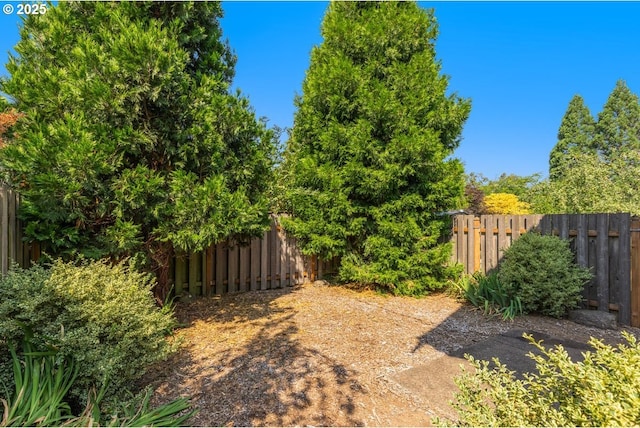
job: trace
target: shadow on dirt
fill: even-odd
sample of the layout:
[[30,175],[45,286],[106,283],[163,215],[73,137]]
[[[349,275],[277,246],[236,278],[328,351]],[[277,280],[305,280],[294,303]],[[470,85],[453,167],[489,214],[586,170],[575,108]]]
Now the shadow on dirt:
[[[295,302],[288,301],[284,303],[279,300],[289,292],[285,289],[225,296],[221,298],[205,298],[186,304],[178,304],[176,313],[181,324],[190,326],[186,344],[181,352],[173,356],[151,381],[159,395],[171,398],[182,395],[191,397],[200,412],[188,423],[199,426],[247,426],[338,425],[361,426],[364,422],[354,418],[354,399],[365,393],[352,371],[316,350],[301,346],[296,337],[298,330],[293,318],[300,309],[295,307]],[[238,337],[238,325],[244,325],[244,337]]]

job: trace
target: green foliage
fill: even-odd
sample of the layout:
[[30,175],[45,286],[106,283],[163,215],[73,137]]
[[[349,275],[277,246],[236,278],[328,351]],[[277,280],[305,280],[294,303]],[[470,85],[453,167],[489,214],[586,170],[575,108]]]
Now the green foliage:
[[92,426],[96,425],[101,426],[180,426],[196,412],[189,409],[189,403],[185,398],[178,399],[154,409],[149,408],[150,390],[136,403],[119,408],[119,413],[111,414],[103,413],[100,407],[103,394],[89,394],[89,403],[81,414],[75,414],[66,399],[67,394],[78,377],[78,367],[71,358],[58,359],[58,351],[51,349],[44,351],[37,351],[27,336],[22,342],[21,359],[12,346],[10,347],[13,369],[15,392],[11,398],[7,393],[7,399],[0,399],[3,405],[0,409],[0,427],[9,426]]
[[504,320],[512,320],[517,316],[523,314],[523,308],[520,298],[516,295],[510,294],[513,291],[502,285],[496,273],[492,273],[486,276],[482,274],[478,273],[471,276],[466,275],[461,277],[458,287],[461,296],[473,305],[483,310],[486,315],[494,314],[498,314],[502,316]]
[[550,181],[559,180],[567,174],[578,164],[574,155],[595,153],[595,147],[594,143],[595,135],[595,122],[588,108],[584,105],[584,101],[581,96],[577,95],[573,97],[563,118],[558,133],[558,141],[556,145],[550,153],[549,170]]
[[260,234],[268,224],[269,203],[266,194],[272,175],[275,134],[256,118],[246,98],[229,92],[235,58],[229,47],[220,41],[221,31],[217,20],[223,15],[219,2],[61,2],[42,15],[31,15],[24,21],[20,39],[7,66],[11,77],[0,80],[0,89],[16,100],[16,108],[27,115],[15,129],[20,138],[3,148],[1,158],[5,178],[20,191],[23,200],[20,216],[26,223],[25,237],[46,244],[53,254],[81,254],[89,257],[146,255],[149,270],[158,273],[159,300],[167,294],[166,276],[173,250],[196,251],[231,235],[244,236]]
[[571,102],[563,120],[558,135],[558,143],[551,153],[550,162],[550,179],[543,182],[533,188],[528,199],[536,213],[575,213],[628,212],[640,216],[640,198],[636,190],[640,181],[640,105],[638,97],[629,90],[624,81],[618,81],[614,89],[609,96],[595,124],[581,97],[576,96]]
[[[70,393],[79,402],[86,403],[89,387],[108,385],[105,391],[105,400],[122,398],[134,380],[142,376],[149,365],[166,357],[172,349],[166,338],[172,331],[174,320],[169,306],[160,310],[155,305],[151,291],[154,282],[150,276],[129,269],[123,263],[113,266],[104,261],[85,263],[78,266],[56,260],[48,271],[38,266],[25,270],[16,267],[0,280],[0,349],[6,349],[8,343],[19,343],[24,337],[23,325],[33,331],[34,343],[40,347],[53,347],[59,351],[58,358],[73,359],[78,368],[78,376]],[[8,363],[0,366],[0,379],[8,383]]]
[[529,190],[539,182],[542,175],[538,173],[527,176],[519,176],[515,174],[510,174],[502,173],[497,179],[491,180],[482,174],[470,173],[466,177],[467,183],[481,190],[485,196],[497,193],[504,193],[516,195],[520,200],[527,201]]
[[625,153],[640,150],[640,102],[638,96],[630,91],[625,82],[619,80],[606,102],[602,111],[598,116],[596,127],[595,145],[599,153],[606,159],[613,159]]
[[476,369],[473,373],[466,372],[455,380],[459,388],[453,406],[458,412],[459,419],[453,422],[457,426],[635,426],[640,425],[640,346],[635,338],[628,333],[623,332],[627,343],[613,347],[593,338],[589,342],[596,352],[584,352],[584,361],[573,362],[561,345],[547,350],[540,342],[536,343],[532,337],[525,336],[539,351],[541,355],[528,354],[536,363],[536,372],[526,374],[522,380],[516,378],[514,372],[510,371],[495,358],[493,369],[487,361],[479,361],[467,356]]
[[10,346],[13,372],[13,383],[16,387],[12,399],[6,394],[7,399],[0,399],[3,405],[0,426],[52,426],[61,425],[70,418],[71,409],[65,398],[78,374],[77,366],[71,365],[64,368],[58,367],[55,351],[41,352],[35,352],[30,340],[26,339],[22,341],[24,361],[20,360],[13,346]]
[[297,99],[294,125],[285,156],[287,201],[292,217],[282,222],[286,229],[297,237],[304,254],[318,254],[327,259],[342,255],[339,277],[344,281],[374,284],[396,293],[415,294],[442,287],[452,270],[446,266],[450,255],[448,247],[438,242],[450,221],[436,214],[463,205],[462,163],[450,157],[459,143],[460,132],[470,110],[470,103],[454,95],[447,95],[448,79],[441,74],[434,47],[437,29],[433,12],[421,9],[415,2],[331,2],[322,25],[323,43],[312,50],[310,66],[303,84],[303,95]]
[[530,193],[530,201],[533,211],[540,214],[567,213],[629,212],[635,215],[640,215],[640,196],[636,190],[640,184],[640,152],[632,151],[618,154],[614,159],[606,160],[596,154],[573,154],[574,164],[561,178],[552,181],[547,180],[535,186]]
[[592,277],[588,269],[578,266],[574,262],[574,257],[569,247],[569,242],[554,236],[543,236],[534,232],[529,232],[524,234],[518,239],[505,251],[498,273],[498,278],[505,288],[508,295],[519,297],[525,313],[535,312],[554,317],[561,317],[570,309],[575,308],[581,300],[581,294],[583,287]]

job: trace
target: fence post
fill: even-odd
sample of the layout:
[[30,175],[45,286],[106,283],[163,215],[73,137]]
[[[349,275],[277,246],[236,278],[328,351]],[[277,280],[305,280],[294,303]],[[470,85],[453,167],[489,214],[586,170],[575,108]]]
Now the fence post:
[[480,218],[474,216],[473,222],[474,244],[474,273],[480,270],[481,264],[481,225]]
[[640,217],[634,217],[631,222],[631,326],[636,327],[640,327]]

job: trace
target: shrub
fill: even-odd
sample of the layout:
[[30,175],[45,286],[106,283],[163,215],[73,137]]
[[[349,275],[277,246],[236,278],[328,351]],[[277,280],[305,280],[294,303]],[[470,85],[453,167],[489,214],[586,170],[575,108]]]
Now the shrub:
[[484,197],[485,212],[489,214],[502,214],[506,215],[510,214],[515,215],[530,214],[530,207],[528,203],[520,201],[516,195],[507,193],[493,193]]
[[[33,342],[40,347],[53,347],[58,350],[58,358],[72,358],[78,366],[79,373],[70,394],[82,405],[87,403],[87,392],[92,386],[99,389],[106,384],[105,399],[123,397],[131,383],[144,374],[146,368],[152,363],[163,359],[172,349],[166,337],[172,331],[174,320],[170,309],[157,309],[151,291],[153,284],[151,276],[131,270],[124,264],[112,265],[105,261],[82,263],[78,266],[56,260],[49,269],[37,266],[26,270],[15,268],[0,280],[0,350],[10,343],[19,343],[24,337],[24,326],[33,331]],[[11,372],[5,356],[5,364],[0,369],[0,375],[6,382]]]
[[[488,361],[478,361],[467,355],[475,368],[475,373],[465,372],[455,380],[460,390],[456,395],[452,406],[458,411],[459,420],[453,422],[458,426],[637,426],[640,422],[640,347],[635,338],[624,332],[627,345],[621,344],[614,348],[592,338],[589,343],[596,351],[584,353],[584,362],[573,362],[561,345],[548,350],[528,336],[524,335],[541,353],[540,355],[528,354],[536,363],[536,372],[524,374],[524,379],[516,379],[514,372],[510,371],[495,358],[495,368],[490,369]],[[443,425],[447,421],[436,421]]]
[[507,293],[520,298],[524,312],[536,312],[555,317],[561,317],[570,309],[576,307],[581,300],[581,294],[584,284],[593,277],[587,269],[576,265],[573,260],[573,255],[567,241],[554,236],[543,236],[537,233],[530,232],[523,235],[506,250],[498,273],[499,280],[505,286]]

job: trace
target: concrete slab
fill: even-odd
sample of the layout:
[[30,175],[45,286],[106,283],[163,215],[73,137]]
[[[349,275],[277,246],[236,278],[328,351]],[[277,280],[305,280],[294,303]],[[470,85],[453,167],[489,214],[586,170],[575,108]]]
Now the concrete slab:
[[[449,355],[444,355],[435,359],[428,364],[412,368],[396,374],[391,379],[426,402],[436,414],[451,418],[455,417],[455,413],[449,403],[457,389],[453,379],[461,373],[461,366],[471,367],[469,363],[463,358],[466,353],[478,359],[490,361],[496,357],[511,370],[516,371],[516,376],[521,378],[523,373],[535,371],[535,362],[526,355],[531,352],[540,353],[522,337],[524,331],[515,329],[459,350]],[[543,345],[550,348],[561,344],[574,361],[582,361],[582,353],[591,349],[588,344],[569,340],[560,340],[540,332],[528,332],[537,340],[543,340]]]

